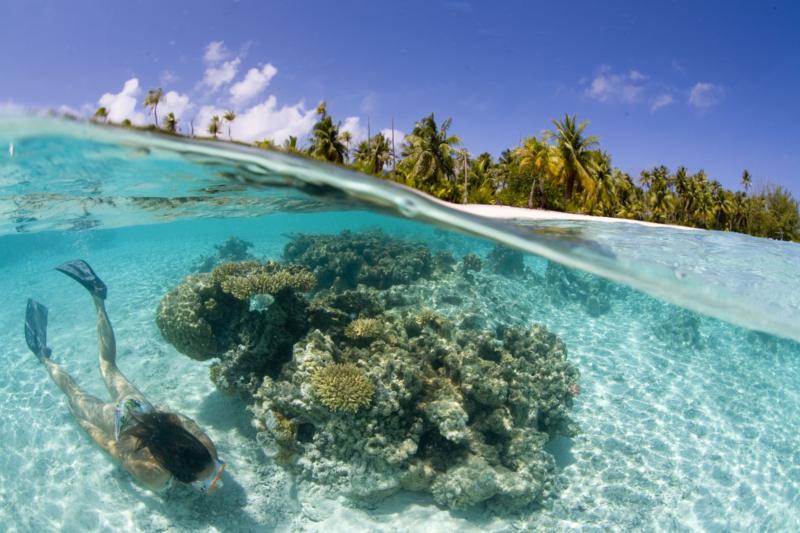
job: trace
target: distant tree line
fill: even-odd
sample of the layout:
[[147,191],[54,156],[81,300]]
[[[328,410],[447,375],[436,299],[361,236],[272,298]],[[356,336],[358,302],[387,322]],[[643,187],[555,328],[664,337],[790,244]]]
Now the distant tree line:
[[[764,185],[754,190],[750,173],[745,169],[741,177],[742,190],[734,191],[725,188],[702,170],[692,174],[682,165],[673,171],[664,166],[643,170],[637,179],[613,166],[610,154],[600,148],[599,138],[585,134],[588,121],[578,122],[574,115],[552,121],[552,129],[525,139],[516,147],[505,150],[497,160],[486,152],[473,156],[464,148],[459,137],[450,133],[451,118],[438,124],[433,113],[419,120],[399,147],[382,133],[377,133],[351,147],[352,133],[341,130],[341,124],[333,121],[324,102],[316,108],[317,118],[307,145],[301,145],[297,137],[290,136],[281,146],[268,139],[254,143],[256,147],[286,151],[340,165],[413,187],[446,201],[537,208],[738,232],[775,239],[800,241],[800,215],[797,202],[788,190],[778,185]],[[144,101],[145,107],[152,109],[155,127],[176,134],[178,122],[173,113],[167,113],[159,127],[157,109],[164,93],[160,88],[149,91]],[[225,121],[230,141],[230,128],[237,116],[232,110],[221,116],[214,115],[205,129],[215,140]],[[107,121],[109,112],[103,106],[95,112],[95,119]]]

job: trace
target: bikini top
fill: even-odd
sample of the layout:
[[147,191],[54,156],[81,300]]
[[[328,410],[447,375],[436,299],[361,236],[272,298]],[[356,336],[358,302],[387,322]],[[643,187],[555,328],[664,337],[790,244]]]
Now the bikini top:
[[154,411],[153,406],[143,398],[131,396],[126,396],[117,403],[115,409],[115,417],[114,432],[115,440],[119,440],[120,434],[136,424],[136,415],[140,415]]

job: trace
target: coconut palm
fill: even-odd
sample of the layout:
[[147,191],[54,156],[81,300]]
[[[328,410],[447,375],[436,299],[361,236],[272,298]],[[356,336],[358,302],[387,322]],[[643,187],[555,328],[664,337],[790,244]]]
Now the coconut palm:
[[519,159],[519,170],[523,176],[529,177],[530,183],[527,205],[528,208],[533,208],[535,190],[538,186],[541,193],[544,181],[550,176],[558,175],[562,168],[559,152],[551,145],[534,137],[525,140],[515,153]]
[[359,170],[375,175],[380,175],[391,158],[391,147],[389,142],[381,132],[370,139],[363,141],[356,147],[354,155],[354,163]]
[[468,182],[470,173],[468,168],[469,162],[469,153],[466,148],[462,148],[456,150],[457,158],[457,164],[462,174],[463,184],[463,198],[462,203],[467,205],[468,199]]
[[231,135],[231,126],[232,122],[236,119],[237,115],[236,114],[233,110],[230,110],[225,112],[222,118],[228,123],[228,127],[229,141],[232,140]]
[[162,101],[163,95],[163,90],[160,88],[149,90],[143,104],[146,109],[152,107],[153,111],[155,126],[158,127],[157,106]]
[[169,112],[166,116],[164,120],[164,129],[169,132],[173,134],[177,132],[177,128],[178,120],[175,116],[173,112]]
[[217,115],[213,115],[210,121],[207,131],[213,135],[214,139],[216,139],[219,132],[220,126],[220,117]]
[[744,189],[746,194],[748,193],[752,185],[752,180],[749,172],[746,168],[743,172],[741,179],[741,183]]
[[340,140],[346,145],[347,155],[346,159],[349,159],[350,151],[350,143],[353,137],[351,131],[342,131],[339,135]]
[[454,174],[454,161],[452,155],[455,146],[461,143],[460,137],[447,134],[453,120],[447,119],[438,127],[433,113],[418,122],[410,135],[406,137],[402,152],[404,158],[401,162],[399,167],[405,176],[407,184],[438,196],[444,199],[455,199],[453,196],[456,190],[452,181]]
[[299,153],[300,151],[298,144],[298,140],[297,136],[290,136],[283,142],[283,149],[288,152],[293,153]]
[[491,154],[487,153],[482,153],[472,161],[469,173],[469,181],[470,185],[469,190],[468,201],[472,203],[490,203],[493,201],[497,183],[497,169],[493,163]]
[[584,206],[587,212],[604,216],[612,216],[618,209],[619,200],[617,194],[617,184],[622,181],[621,170],[612,167],[610,156],[604,152],[596,152],[597,156],[594,189],[586,191],[587,198]]
[[320,119],[314,126],[312,134],[312,144],[310,148],[310,154],[315,157],[329,162],[341,164],[345,161],[346,147],[341,141],[339,135],[339,125],[333,123],[331,117],[325,113],[320,113]]
[[327,105],[325,101],[320,101],[320,102],[316,108],[315,112],[322,117],[326,116],[327,114]]
[[106,107],[102,106],[98,107],[93,116],[97,119],[101,119],[105,122],[109,121],[108,120],[108,115],[109,113]]
[[597,136],[584,136],[584,131],[588,125],[588,121],[577,123],[575,116],[565,115],[564,120],[560,122],[552,120],[555,130],[547,132],[547,135],[555,140],[563,162],[562,177],[565,187],[565,200],[570,200],[576,188],[592,190],[594,183],[593,179],[595,158],[592,152],[599,143]]

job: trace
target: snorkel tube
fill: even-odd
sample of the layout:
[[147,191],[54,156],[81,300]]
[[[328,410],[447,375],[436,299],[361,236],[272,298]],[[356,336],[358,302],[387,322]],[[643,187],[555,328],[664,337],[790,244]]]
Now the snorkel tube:
[[216,459],[214,471],[205,479],[192,482],[191,485],[204,494],[212,494],[218,487],[216,486],[223,486],[220,480],[227,464],[221,459]]

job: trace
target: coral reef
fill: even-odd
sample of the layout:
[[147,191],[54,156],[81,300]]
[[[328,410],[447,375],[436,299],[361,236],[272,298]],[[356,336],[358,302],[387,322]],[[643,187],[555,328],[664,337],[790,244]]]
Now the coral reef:
[[346,231],[339,235],[297,235],[285,246],[284,259],[289,262],[305,266],[314,273],[320,288],[334,288],[338,290],[353,288],[360,284],[380,289],[384,289],[397,284],[409,284],[420,278],[430,276],[434,268],[434,259],[429,250],[422,244],[392,238],[380,231],[357,233]]
[[236,262],[254,259],[248,250],[253,247],[252,243],[243,240],[235,236],[232,236],[223,243],[215,245],[216,253],[199,259],[191,270],[203,273],[212,271],[218,264],[226,262]]
[[[375,232],[360,234],[345,232],[337,236],[298,235],[285,247],[285,263],[242,262],[218,266],[212,273],[191,276],[168,294],[159,307],[159,324],[165,337],[184,353],[197,358],[220,357],[212,367],[212,380],[224,391],[242,394],[250,403],[258,440],[265,452],[306,483],[314,483],[349,497],[354,503],[372,504],[399,490],[426,491],[443,507],[458,509],[481,505],[499,512],[515,511],[543,502],[554,494],[555,462],[543,445],[554,436],[575,434],[576,429],[569,416],[578,379],[577,370],[568,362],[565,344],[545,328],[507,320],[514,310],[496,299],[494,283],[502,283],[511,294],[523,261],[514,254],[497,253],[489,263],[506,275],[481,271],[481,259],[468,255],[456,266],[442,254],[434,256],[423,246]],[[249,303],[264,291],[272,296],[266,308],[256,312]],[[201,334],[192,342],[185,339],[196,332]]]
[[[222,360],[211,367],[212,380],[223,390],[249,396],[256,390],[265,374],[278,372],[282,363],[290,358],[292,347],[308,330],[307,302],[301,293],[310,290],[314,284],[313,274],[297,266],[283,266],[273,262],[246,261],[238,263],[223,263],[210,272],[191,275],[161,299],[156,314],[156,322],[164,338],[183,354],[201,361],[216,357]],[[252,309],[250,298],[263,293],[269,294],[272,300],[265,310]]]
[[460,266],[461,273],[473,272],[471,271],[477,272],[481,271],[482,267],[482,261],[478,255],[470,253],[465,255],[462,259]]
[[592,316],[599,316],[608,312],[611,307],[611,301],[618,296],[617,287],[605,280],[587,273],[567,268],[551,261],[547,267],[545,274],[545,284],[551,299],[558,303],[576,303],[584,307],[587,313]]
[[487,261],[490,267],[495,273],[507,276],[519,276],[524,274],[524,256],[522,252],[500,245],[496,245],[490,252],[487,257]]
[[[553,489],[554,461],[542,448],[550,437],[575,432],[568,415],[572,402],[571,388],[577,383],[577,371],[566,361],[566,350],[560,340],[541,326],[525,330],[508,328],[501,337],[488,331],[432,327],[435,321],[421,321],[427,326],[410,337],[406,332],[405,323],[416,322],[408,310],[394,309],[385,314],[386,335],[366,347],[336,343],[317,329],[295,346],[293,357],[277,378],[265,377],[253,407],[261,441],[268,453],[285,458],[294,455],[288,466],[301,478],[317,482],[367,504],[401,489],[429,491],[440,505],[455,509],[483,503],[499,511],[516,510],[547,498]],[[346,369],[347,386],[331,387],[324,397],[318,390],[326,369]],[[351,397],[357,371],[363,377],[359,387],[374,386],[371,404],[342,400]],[[274,420],[290,421],[293,427],[305,427],[305,438],[290,439]]]

